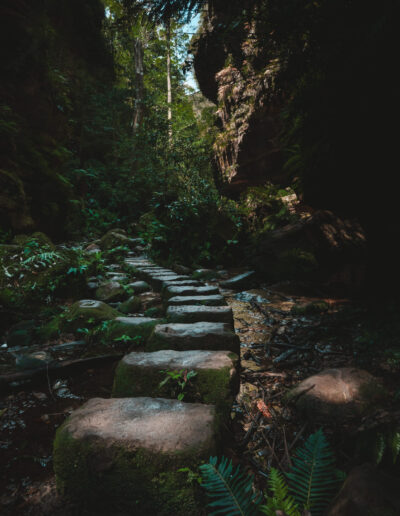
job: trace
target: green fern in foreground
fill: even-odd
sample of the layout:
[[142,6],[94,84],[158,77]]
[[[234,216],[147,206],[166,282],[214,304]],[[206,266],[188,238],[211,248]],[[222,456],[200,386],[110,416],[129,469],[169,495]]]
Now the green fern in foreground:
[[23,260],[22,264],[25,265],[39,264],[43,266],[53,265],[58,260],[62,259],[62,256],[58,253],[54,251],[49,251],[47,252],[42,252],[31,256]]
[[323,433],[321,428],[316,433],[312,434],[307,440],[305,444],[297,450],[293,459],[293,467],[291,472],[287,474],[290,491],[297,503],[306,509],[311,511],[313,516],[319,516],[331,500],[337,489],[340,480],[337,470],[335,470],[335,461],[333,453]]
[[293,497],[289,493],[289,488],[282,474],[274,468],[271,468],[269,475],[268,484],[269,489],[274,496],[267,498],[266,505],[260,507],[261,511],[268,516],[276,516],[276,511],[279,510],[283,511],[288,516],[301,516],[301,513]]
[[227,516],[241,515],[246,516],[253,516],[260,511],[268,516],[276,516],[276,511],[281,511],[287,516],[301,516],[302,511],[311,511],[312,516],[320,516],[333,497],[343,479],[343,475],[339,475],[334,466],[334,458],[333,453],[321,429],[309,437],[303,446],[297,449],[293,461],[293,467],[291,472],[287,474],[287,481],[278,470],[271,468],[268,481],[268,488],[272,496],[266,497],[265,505],[261,506],[262,496],[253,491],[254,476],[243,473],[238,466],[234,471],[232,462],[223,457],[219,465],[217,457],[211,457],[208,464],[200,466],[203,481],[202,485],[206,490],[208,496],[215,499],[208,505],[218,509],[209,515],[223,514]]
[[210,457],[209,463],[200,466],[203,481],[202,486],[206,489],[208,496],[216,499],[208,505],[219,509],[210,514],[210,516],[221,514],[228,516],[233,516],[237,515],[250,516],[255,515],[262,500],[261,495],[253,493],[253,483],[254,479],[253,475],[246,475],[241,471],[239,465],[234,471],[232,462],[223,456],[221,462],[217,465],[218,457]]

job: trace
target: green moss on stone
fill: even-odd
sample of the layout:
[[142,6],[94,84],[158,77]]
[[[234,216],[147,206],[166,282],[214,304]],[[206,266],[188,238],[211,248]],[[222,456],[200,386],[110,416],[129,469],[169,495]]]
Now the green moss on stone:
[[197,451],[171,454],[153,453],[143,449],[130,450],[118,445],[108,446],[100,441],[74,439],[63,426],[57,430],[54,446],[54,466],[58,491],[68,499],[77,500],[81,508],[91,507],[100,507],[112,510],[130,510],[134,514],[156,514],[160,516],[169,516],[173,514],[177,516],[198,515],[203,514],[201,508],[203,495],[196,483],[188,483],[183,472],[178,469],[188,467],[195,470],[200,462]]

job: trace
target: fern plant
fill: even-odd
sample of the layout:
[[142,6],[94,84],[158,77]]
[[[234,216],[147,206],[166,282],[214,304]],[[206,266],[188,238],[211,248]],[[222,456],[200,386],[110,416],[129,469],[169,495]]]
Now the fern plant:
[[217,457],[211,457],[209,463],[199,467],[203,478],[203,484],[208,496],[215,500],[208,505],[219,509],[209,515],[223,514],[227,516],[241,515],[246,516],[251,516],[256,514],[260,511],[268,516],[276,516],[276,511],[281,511],[287,516],[300,516],[308,511],[312,511],[312,516],[320,516],[333,497],[344,477],[334,468],[334,458],[333,453],[321,429],[309,437],[303,446],[297,449],[293,461],[292,471],[286,475],[287,479],[277,469],[271,468],[268,481],[268,488],[271,495],[265,498],[265,505],[261,505],[263,496],[253,491],[254,476],[245,474],[238,467],[234,470],[231,462],[223,456],[219,465]]
[[321,428],[316,433],[312,434],[307,440],[304,445],[297,450],[293,459],[293,466],[292,471],[287,474],[290,491],[297,503],[306,509],[312,511],[313,516],[319,516],[331,500],[338,487],[340,476],[338,472],[335,468],[335,461],[333,453],[323,433]]
[[58,253],[54,251],[45,251],[47,252],[42,252],[31,256],[22,261],[22,265],[32,265],[37,264],[41,265],[45,267],[54,264],[58,260],[62,259],[62,256]]
[[283,511],[288,516],[301,516],[301,513],[295,499],[289,493],[289,489],[287,483],[282,474],[276,468],[271,468],[268,481],[268,488],[274,496],[266,498],[266,505],[260,507],[261,511],[268,516],[276,516],[276,512],[279,510]]
[[376,440],[374,444],[373,450],[375,462],[378,464],[381,462],[386,452],[391,453],[392,457],[393,465],[397,462],[398,457],[400,453],[400,430],[395,430],[397,431],[378,432],[376,436]]
[[234,516],[238,515],[247,516],[251,516],[256,514],[261,503],[262,499],[261,495],[253,492],[253,486],[254,476],[244,474],[241,470],[239,466],[233,471],[232,461],[223,457],[218,465],[218,457],[210,457],[209,463],[200,466],[200,470],[202,475],[202,486],[206,489],[208,496],[216,499],[208,505],[217,509],[210,514],[210,516],[221,514],[228,516]]

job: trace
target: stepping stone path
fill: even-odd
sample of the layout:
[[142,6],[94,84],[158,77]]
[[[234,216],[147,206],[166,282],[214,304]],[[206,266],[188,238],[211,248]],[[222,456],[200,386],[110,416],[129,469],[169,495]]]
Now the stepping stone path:
[[[145,342],[145,352],[131,352],[123,358],[116,369],[112,399],[91,399],[72,414],[57,431],[54,447],[54,466],[59,490],[67,496],[78,501],[82,507],[96,502],[116,510],[128,510],[135,514],[180,515],[201,514],[205,503],[197,485],[186,482],[179,468],[190,467],[194,472],[200,463],[218,452],[231,407],[239,388],[238,370],[240,342],[234,332],[232,311],[217,288],[185,275],[157,266],[145,257],[130,257],[125,260],[135,276],[162,294],[166,311],[166,320],[144,317],[114,317],[109,328],[110,340],[126,335],[132,338],[139,337]],[[185,377],[191,371],[190,379],[183,390],[172,380],[164,381],[172,370]],[[180,394],[183,402],[174,398]]]

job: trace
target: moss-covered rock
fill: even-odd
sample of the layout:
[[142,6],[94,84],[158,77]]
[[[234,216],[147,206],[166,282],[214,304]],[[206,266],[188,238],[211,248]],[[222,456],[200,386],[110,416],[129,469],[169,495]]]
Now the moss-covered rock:
[[139,312],[142,306],[141,300],[139,297],[135,296],[131,296],[131,297],[122,303],[121,302],[118,306],[118,311],[124,314],[130,314],[134,313]]
[[65,312],[52,318],[47,324],[40,328],[39,333],[42,339],[49,339],[55,337],[61,332],[75,332],[80,328],[89,328],[104,321],[109,321],[115,319],[120,313],[102,301],[94,300],[81,300],[76,302]]
[[127,246],[129,247],[136,242],[125,234],[117,230],[112,229],[107,232],[100,240],[99,245],[102,250],[108,251],[114,248],[122,246]]
[[34,334],[35,325],[35,321],[31,320],[27,320],[25,321],[21,321],[12,326],[8,331],[7,340],[8,347],[23,346],[28,346],[31,344]]
[[[164,350],[151,353],[144,353],[134,352],[127,355],[120,361],[116,370],[113,389],[113,396],[117,397],[144,396],[171,398],[177,398],[178,394],[183,392],[185,402],[202,402],[216,405],[217,411],[227,417],[238,389],[239,383],[239,378],[237,374],[238,358],[236,354],[225,351],[182,351]],[[163,384],[166,377],[166,371],[182,371],[182,376],[186,373],[193,370],[196,374],[182,391],[172,379]]]
[[128,288],[133,289],[134,294],[138,294],[150,291],[151,289],[150,285],[147,282],[143,281],[137,281],[127,284]]
[[74,412],[57,431],[54,447],[54,466],[58,489],[60,493],[91,509],[100,506],[111,511],[128,510],[135,514],[168,516],[172,514],[182,516],[201,514],[196,483],[190,485],[179,470],[185,466],[195,470],[201,461],[216,453],[218,436],[220,431],[213,406],[207,405],[182,403],[178,401],[155,398],[125,398],[121,399],[93,399]]
[[36,243],[40,248],[45,247],[54,250],[55,246],[49,237],[45,234],[41,232],[35,232],[30,235],[22,234],[16,235],[13,240],[13,243],[22,247],[25,247],[31,243]]
[[129,296],[121,284],[117,281],[108,281],[103,283],[102,283],[96,291],[96,298],[102,301],[107,302],[117,302],[125,300]]
[[107,330],[107,339],[114,340],[125,335],[133,339],[136,338],[140,338],[143,340],[147,340],[151,334],[155,326],[163,320],[147,317],[116,317]]

